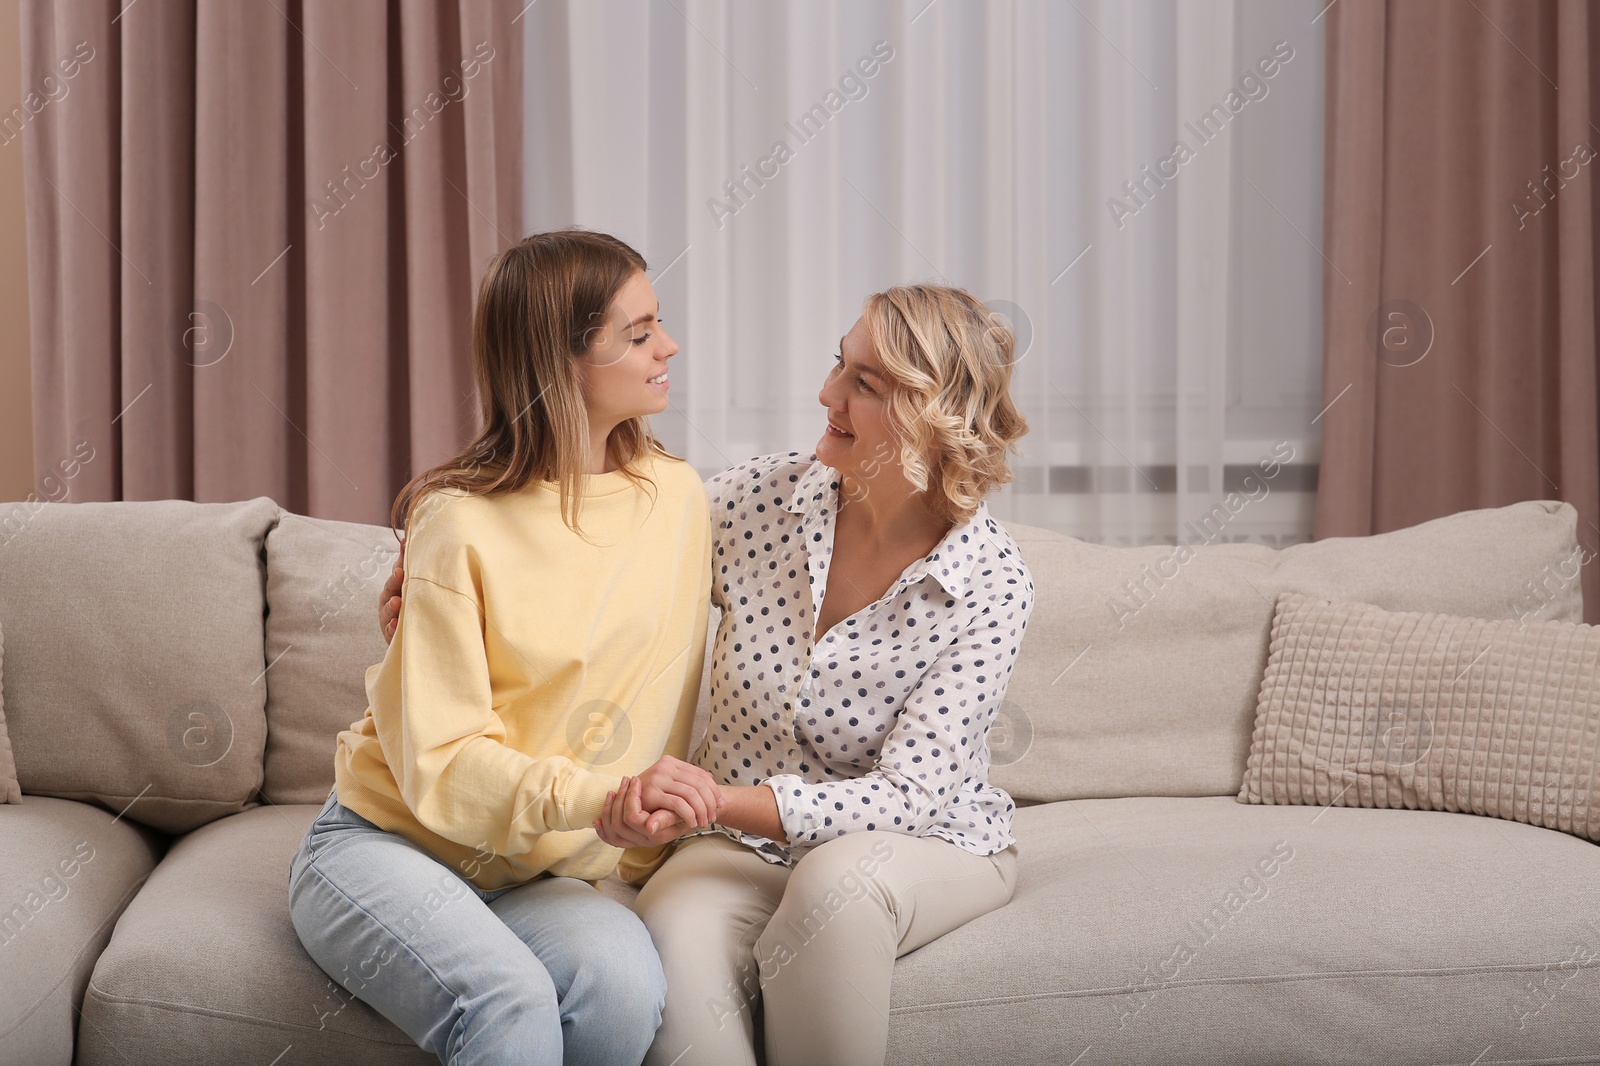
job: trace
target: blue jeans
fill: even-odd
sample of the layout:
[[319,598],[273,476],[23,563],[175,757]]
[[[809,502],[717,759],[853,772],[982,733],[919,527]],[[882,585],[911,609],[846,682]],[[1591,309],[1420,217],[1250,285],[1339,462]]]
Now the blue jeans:
[[344,808],[333,794],[325,803],[293,858],[289,874],[291,918],[310,957],[337,982],[447,1064],[621,1064],[641,1062],[660,1023],[666,980],[648,932],[633,912],[581,880],[553,876],[495,891],[483,891],[424,849]]

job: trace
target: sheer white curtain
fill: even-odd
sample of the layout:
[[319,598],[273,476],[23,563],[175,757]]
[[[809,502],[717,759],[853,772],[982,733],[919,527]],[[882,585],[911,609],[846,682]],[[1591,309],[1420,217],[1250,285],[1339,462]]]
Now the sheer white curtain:
[[751,454],[813,447],[823,423],[816,395],[837,344],[869,292],[909,280],[965,286],[1013,323],[1021,341],[1013,388],[1031,425],[1014,482],[991,501],[996,515],[1114,544],[1258,539],[1277,544],[1309,539],[1318,417],[1322,139],[1322,24],[1318,0],[1060,0],[792,3],[719,0],[540,0],[525,10],[528,225],[535,230],[576,223],[619,234],[648,256],[667,324],[684,348],[674,363],[672,408],[654,421],[662,438],[707,474]]

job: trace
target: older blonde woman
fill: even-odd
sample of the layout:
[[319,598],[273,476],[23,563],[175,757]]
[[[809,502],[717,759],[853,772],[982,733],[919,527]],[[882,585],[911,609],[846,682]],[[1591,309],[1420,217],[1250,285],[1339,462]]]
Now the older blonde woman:
[[828,422],[812,456],[793,453],[755,458],[708,482],[713,524],[712,600],[723,610],[713,664],[710,724],[695,760],[721,784],[725,805],[709,830],[648,813],[626,780],[596,828],[613,845],[642,846],[685,837],[645,886],[636,905],[660,953],[668,982],[667,1005],[647,1063],[754,1063],[755,1010],[763,1009],[766,1061],[773,1066],[883,1062],[894,959],[1009,901],[1016,881],[1011,799],[989,782],[988,729],[1004,694],[1035,596],[1016,543],[987,513],[985,493],[1010,479],[1005,453],[1027,428],[1008,395],[1013,338],[974,297],[960,290],[919,284],[869,296],[819,394]]
[[[828,418],[814,455],[786,453],[749,460],[708,481],[712,531],[711,599],[723,610],[714,653],[709,730],[694,759],[720,786],[722,805],[711,828],[697,828],[624,777],[595,826],[604,841],[620,847],[677,846],[646,884],[636,906],[658,950],[667,979],[666,1007],[647,1063],[754,1063],[755,1014],[763,1010],[766,1061],[773,1066],[883,1062],[894,959],[1008,902],[1017,876],[1010,797],[989,783],[988,730],[1005,692],[1035,594],[1016,544],[988,513],[983,497],[1010,478],[1006,454],[1027,427],[1008,394],[1014,339],[973,296],[958,289],[919,285],[874,294],[842,342],[819,396]],[[399,605],[393,578],[379,608],[386,634],[392,631]]]

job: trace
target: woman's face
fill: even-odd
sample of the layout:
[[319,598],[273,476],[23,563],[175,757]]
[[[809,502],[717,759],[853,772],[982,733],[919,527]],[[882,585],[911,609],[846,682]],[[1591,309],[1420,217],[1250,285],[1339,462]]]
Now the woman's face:
[[659,304],[648,277],[640,271],[624,284],[601,320],[589,329],[588,346],[580,364],[591,423],[619,424],[629,419],[659,413],[668,407],[668,360],[680,350],[664,329],[658,317]]
[[828,423],[816,447],[817,457],[829,467],[870,481],[886,468],[898,472],[899,445],[887,421],[886,397],[892,385],[877,361],[865,320],[860,318],[841,340],[840,350],[819,394],[819,400],[826,410]]

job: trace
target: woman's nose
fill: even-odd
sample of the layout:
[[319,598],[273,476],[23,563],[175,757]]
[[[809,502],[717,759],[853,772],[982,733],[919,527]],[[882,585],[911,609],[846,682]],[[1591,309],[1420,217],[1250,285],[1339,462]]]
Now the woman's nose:
[[830,390],[834,384],[835,380],[835,376],[830,372],[824,381],[822,386],[819,390],[818,397],[819,403],[826,408],[831,408],[835,405],[830,401]]

